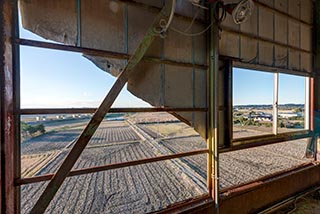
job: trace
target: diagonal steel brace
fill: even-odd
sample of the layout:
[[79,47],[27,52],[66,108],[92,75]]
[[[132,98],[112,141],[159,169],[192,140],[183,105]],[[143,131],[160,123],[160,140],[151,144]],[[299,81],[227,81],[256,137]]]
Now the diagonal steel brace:
[[159,35],[155,29],[159,27],[160,20],[164,20],[168,22],[168,19],[172,5],[172,1],[169,1],[160,12],[158,16],[155,18],[154,22],[148,30],[146,34],[136,50],[132,56],[129,60],[126,66],[119,76],[109,92],[83,131],[66,157],[61,165],[32,209],[30,213],[33,214],[37,214],[44,213],[47,208],[64,181],[68,175],[84,149],[108,112],[117,97],[129,78],[134,72],[134,68],[141,60],[154,40]]

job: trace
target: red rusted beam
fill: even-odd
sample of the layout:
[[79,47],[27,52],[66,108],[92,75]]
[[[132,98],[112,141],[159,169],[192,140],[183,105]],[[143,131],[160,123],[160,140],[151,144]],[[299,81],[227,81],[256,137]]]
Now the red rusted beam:
[[19,106],[19,65],[19,52],[15,45],[11,44],[11,38],[12,38],[18,35],[17,15],[17,1],[11,0],[2,0],[0,3],[0,79],[0,102],[1,108],[0,121],[1,131],[0,135],[1,143],[1,171],[0,175],[1,183],[0,193],[1,201],[1,213],[11,214],[16,213],[20,213],[19,208],[20,208],[18,188],[15,188],[14,183],[14,178],[19,177],[20,173],[19,161],[16,160],[20,158],[18,142],[20,133],[19,132],[19,121],[20,119],[17,113],[17,109]]
[[257,179],[244,183],[240,185],[230,187],[222,189],[221,189],[220,193],[225,197],[229,197],[231,195],[235,195],[239,193],[243,193],[246,191],[252,191],[252,189],[266,183],[274,178],[278,177],[285,176],[293,172],[297,172],[299,170],[304,170],[310,167],[314,166],[314,162],[310,160],[310,162],[303,163],[299,165],[277,172],[264,176],[261,177]]
[[[209,193],[207,193],[202,195],[192,198],[173,204],[168,207],[158,211],[152,212],[150,213],[157,214],[161,214],[180,213],[192,213],[196,212],[197,213],[206,214],[207,212],[202,212],[205,210],[212,206],[213,206],[213,201]],[[212,213],[214,212],[209,212],[208,213]]]
[[[319,184],[320,176],[319,172],[320,168],[319,162],[315,164],[311,164],[300,169],[295,170],[291,172],[271,178],[260,183],[252,186],[247,186],[247,188],[235,189],[231,192],[226,193],[222,194],[222,199],[220,205],[220,213],[223,214],[235,213],[239,214],[252,213],[257,213],[267,207],[269,207],[287,198],[300,193],[311,187],[318,186]],[[243,203],[247,201],[250,201],[250,203]]]
[[140,62],[150,46],[153,42],[158,34],[155,32],[155,28],[157,28],[160,20],[165,19],[168,23],[168,17],[170,13],[172,2],[168,3],[168,1],[165,6],[158,16],[155,19],[154,23],[150,27],[140,44],[133,55],[129,60],[127,64],[119,76],[109,92],[79,137],[61,165],[58,169],[56,174],[53,177],[30,212],[31,214],[35,214],[44,213],[53,198],[70,172],[72,168],[78,159],[93,135],[101,123],[107,113],[110,109],[112,105],[133,72],[136,65]]
[[309,127],[311,131],[314,131],[314,118],[315,102],[315,87],[314,83],[315,85],[314,77],[312,77],[311,76],[310,81],[309,88],[310,86],[309,92],[310,90],[309,99],[309,104],[310,108],[309,117]]
[[[143,159],[125,162],[121,163],[109,164],[108,165],[92,167],[83,169],[79,169],[71,171],[68,175],[68,177],[73,176],[77,176],[85,174],[98,172],[127,167],[139,165],[144,164],[173,159],[202,154],[204,154],[208,153],[208,149],[202,149],[204,150],[199,150],[182,153],[167,155],[162,156]],[[34,183],[50,180],[55,175],[53,174],[48,174],[44,175],[28,178],[16,179],[15,185],[17,186]]]
[[[111,108],[108,113],[130,113],[149,112],[206,112],[208,108],[176,108],[163,107],[159,108]],[[46,108],[47,109],[22,109],[20,110],[20,114],[24,115],[43,114],[74,114],[89,113],[93,113],[98,109],[94,108],[54,108],[50,109]]]
[[286,133],[275,135],[258,136],[245,138],[237,139],[232,141],[232,146],[230,147],[224,148],[220,148],[218,152],[222,153],[239,150],[244,149],[253,148],[255,147],[267,145],[279,143],[287,141],[297,140],[300,139],[312,137],[313,133],[307,130],[303,130],[303,131],[294,132],[290,133]]

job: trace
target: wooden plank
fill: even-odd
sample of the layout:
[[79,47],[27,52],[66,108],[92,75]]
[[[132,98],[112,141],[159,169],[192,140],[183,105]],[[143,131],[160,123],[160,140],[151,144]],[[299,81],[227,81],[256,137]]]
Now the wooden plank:
[[259,64],[271,66],[273,66],[274,60],[274,54],[273,45],[272,43],[264,42],[259,42],[259,54],[258,56]]
[[312,56],[311,54],[301,53],[301,70],[306,72],[311,73],[312,71]]
[[268,0],[259,0],[259,3],[262,3],[269,6],[271,8],[275,7],[274,6],[274,1],[270,0],[272,1]]
[[241,53],[240,57],[243,62],[251,63],[255,63],[257,62],[258,52],[258,44],[257,40],[256,40],[241,36]]
[[[288,1],[290,0],[278,0],[274,1],[275,3],[274,7],[276,7],[274,8],[284,13],[287,13],[288,9]],[[280,14],[275,14],[278,15]]]
[[288,63],[288,49],[286,48],[284,48],[280,46],[275,45],[275,57],[274,62],[276,67],[285,68],[287,67]]
[[297,23],[290,20],[288,22],[288,44],[291,46],[299,48],[300,46],[300,25]]
[[245,33],[249,33],[254,35],[258,35],[258,7],[254,7],[256,8],[252,11],[252,14],[248,20],[240,25],[240,31]]
[[309,28],[304,25],[299,26],[301,27],[300,36],[300,43],[301,43],[300,45],[302,49],[306,50],[311,52],[312,50],[312,29]]
[[301,16],[301,20],[310,24],[312,24],[313,20],[313,13],[310,11],[313,11],[313,4],[312,0],[303,0],[303,2],[301,2],[301,10],[300,12]]
[[239,45],[240,47],[240,35],[239,35],[236,33],[230,33],[223,30],[221,34],[221,38],[219,44],[220,54],[223,55],[236,58],[239,58],[240,54],[239,52],[240,50]]
[[289,62],[288,67],[289,69],[300,70],[300,52],[293,50],[290,49],[289,52]]
[[258,17],[259,23],[258,21],[259,27],[258,26],[259,31],[259,35],[261,38],[265,38],[271,40],[273,40],[274,32],[274,27],[273,23],[274,23],[273,17],[274,19],[273,13],[266,9],[262,7],[259,7],[259,19]]
[[277,14],[275,14],[275,41],[284,44],[288,44],[288,18],[281,16]]
[[[284,44],[276,41],[264,38],[258,36],[253,34],[240,32],[233,31],[233,30],[224,26],[222,26],[221,41],[222,39],[226,40],[228,39],[223,38],[223,37],[225,33],[233,34],[236,36],[240,35],[245,37],[258,40],[259,42],[262,41],[271,43],[284,47],[289,48],[296,51],[309,53],[311,52],[302,49],[298,47],[293,46],[288,44]],[[223,50],[224,52],[228,52],[228,50]],[[227,56],[229,55],[222,54],[222,55]],[[228,43],[225,41],[226,44],[223,45],[225,45]],[[233,46],[232,48],[234,49]]]
[[300,7],[301,3],[303,3],[307,0],[287,0],[289,1],[288,4],[288,14],[294,17],[299,20],[300,20]]

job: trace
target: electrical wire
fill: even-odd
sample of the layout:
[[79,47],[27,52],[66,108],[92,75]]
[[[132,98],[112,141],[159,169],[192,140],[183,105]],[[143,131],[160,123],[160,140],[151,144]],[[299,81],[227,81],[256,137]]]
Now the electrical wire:
[[[215,11],[214,12],[214,17],[217,23],[219,23],[219,24],[225,20],[227,14],[226,10],[224,6],[224,3],[220,1],[216,1],[218,2],[215,2],[213,7]],[[220,7],[222,10],[221,16],[220,13]]]
[[170,29],[182,35],[191,37],[198,36],[202,35],[203,34],[211,28],[213,24],[213,22],[202,31],[197,33],[187,33],[175,28],[171,26]]
[[[198,10],[193,19],[191,23],[187,29],[183,31],[176,28],[172,26],[171,25],[170,29],[182,35],[192,37],[199,36],[203,34],[207,31],[213,26],[214,22],[210,23],[203,31],[196,33],[187,33],[188,29],[189,31],[190,29],[194,23],[198,14]],[[215,16],[214,17],[217,23],[220,24],[226,17],[226,11],[223,6],[223,2],[217,1],[214,6],[214,9],[218,12],[215,12]],[[219,15],[219,9],[222,8],[222,12],[220,16]],[[191,3],[194,5],[196,4],[197,7],[197,4],[195,3]],[[218,15],[218,16],[216,15],[217,13]]]
[[155,33],[160,34],[158,35],[162,38],[164,38],[166,37],[166,33],[171,24],[173,20],[176,6],[176,0],[172,0],[172,6],[168,21],[165,20],[167,19],[160,19],[159,23],[159,27],[155,27],[154,30]]
[[172,6],[170,15],[167,23],[163,29],[162,28],[162,32],[166,32],[171,24],[173,20],[176,6],[176,0],[172,0]]
[[198,6],[200,5],[193,2],[192,4],[198,7],[199,7],[194,16],[191,22],[187,28],[183,31],[178,29],[171,26],[170,29],[185,36],[189,36],[194,37],[192,36],[197,36],[201,35],[207,31],[212,25],[208,26],[205,30],[197,33],[188,33],[188,32],[192,27],[196,19],[200,12],[200,9],[205,9],[201,7]]
[[193,18],[191,23],[190,24],[184,31],[184,32],[188,32],[190,30],[194,23],[200,11],[200,7],[196,12]]
[[154,29],[156,33],[160,34],[160,35],[165,33],[167,31],[171,24],[173,20],[176,6],[176,0],[172,0],[172,6],[168,21],[164,20],[166,19],[161,19],[159,22],[160,30],[156,29]]
[[193,5],[202,9],[208,10],[209,8],[206,7],[201,5],[202,4],[198,4],[194,2],[192,2]]

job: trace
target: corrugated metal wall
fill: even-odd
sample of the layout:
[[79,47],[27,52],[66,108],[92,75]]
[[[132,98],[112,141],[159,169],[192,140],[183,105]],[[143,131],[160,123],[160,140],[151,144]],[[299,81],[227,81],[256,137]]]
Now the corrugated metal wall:
[[[222,24],[222,29],[220,45],[220,53],[223,55],[239,58],[241,63],[235,64],[242,67],[252,67],[258,69],[265,69],[275,71],[279,71],[304,75],[309,75],[312,71],[312,23],[313,5],[312,0],[259,0],[255,5],[254,11],[248,22],[238,25],[234,24],[231,16],[227,16],[226,20]],[[224,2],[235,2],[231,0],[227,0]],[[259,66],[251,66],[253,65],[261,65]]]

